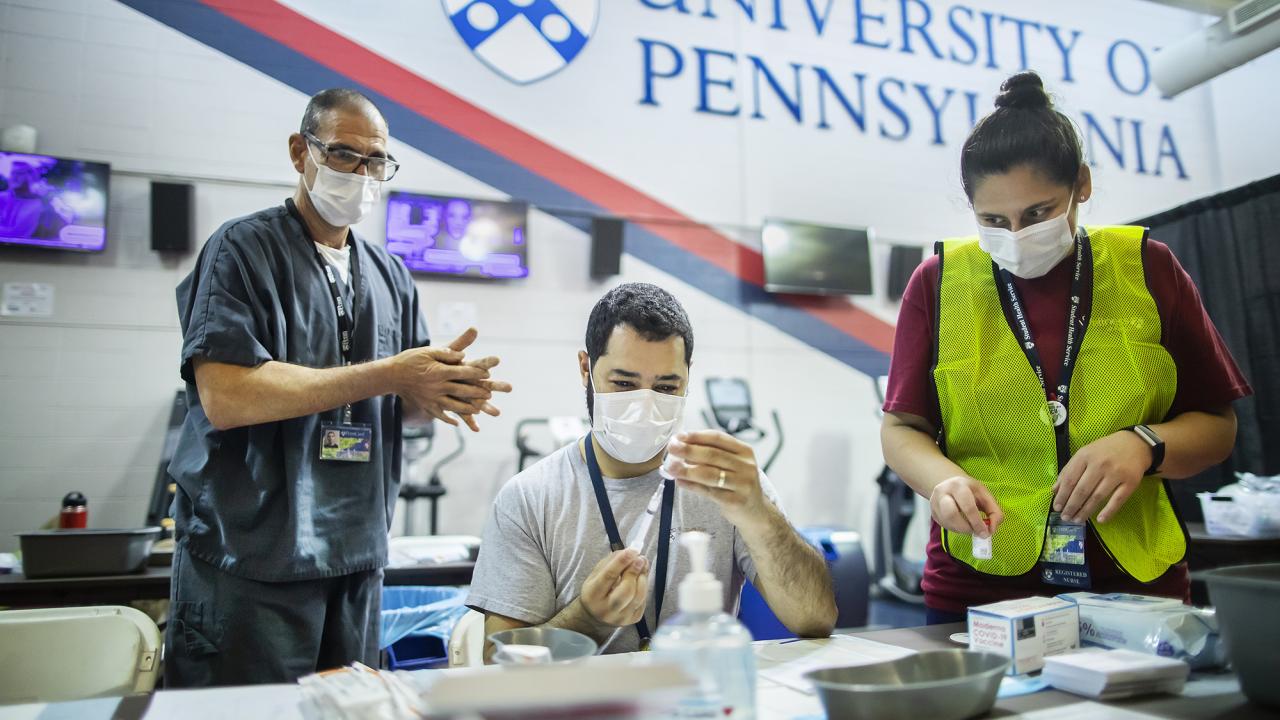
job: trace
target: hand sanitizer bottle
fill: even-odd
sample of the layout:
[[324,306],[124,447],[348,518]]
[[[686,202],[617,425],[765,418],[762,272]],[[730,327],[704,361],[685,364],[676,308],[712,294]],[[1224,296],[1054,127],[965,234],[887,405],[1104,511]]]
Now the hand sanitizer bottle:
[[751,634],[737,619],[723,611],[723,585],[707,570],[709,536],[702,532],[686,532],[680,540],[689,556],[692,570],[679,586],[679,613],[661,625],[651,641],[655,661],[677,662],[698,683],[680,702],[674,716],[683,719],[753,720],[755,716],[755,666]]

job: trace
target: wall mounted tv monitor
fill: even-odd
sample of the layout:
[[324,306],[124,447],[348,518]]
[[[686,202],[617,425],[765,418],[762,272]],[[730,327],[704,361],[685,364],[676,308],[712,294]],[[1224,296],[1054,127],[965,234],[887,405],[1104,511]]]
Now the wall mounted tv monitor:
[[392,191],[387,203],[386,246],[388,251],[402,258],[408,269],[416,273],[490,279],[524,278],[529,274],[527,259],[527,223],[528,207],[526,203],[483,200]]
[[106,217],[108,198],[109,164],[60,158],[43,155],[0,151],[0,244],[18,245],[77,251],[102,251],[106,243]]
[[761,234],[767,291],[781,293],[839,295],[872,295],[870,248],[873,231],[868,228],[836,228],[786,220],[766,219]]

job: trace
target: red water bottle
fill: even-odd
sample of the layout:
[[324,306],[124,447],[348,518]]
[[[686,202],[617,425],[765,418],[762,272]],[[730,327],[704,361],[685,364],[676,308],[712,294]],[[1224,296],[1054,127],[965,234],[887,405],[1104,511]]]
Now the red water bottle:
[[87,505],[87,500],[81,492],[70,492],[63,498],[59,521],[59,529],[86,529],[88,516]]

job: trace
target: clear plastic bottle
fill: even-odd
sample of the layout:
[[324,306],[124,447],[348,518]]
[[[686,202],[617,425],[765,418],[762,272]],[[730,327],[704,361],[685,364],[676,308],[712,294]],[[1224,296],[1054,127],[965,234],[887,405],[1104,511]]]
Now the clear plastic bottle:
[[737,619],[724,612],[722,584],[706,570],[709,537],[700,531],[682,534],[681,542],[690,558],[692,570],[679,587],[679,613],[661,625],[651,641],[655,661],[678,662],[697,683],[697,687],[680,701],[674,716],[683,719],[753,720],[755,716],[755,663],[751,634]]

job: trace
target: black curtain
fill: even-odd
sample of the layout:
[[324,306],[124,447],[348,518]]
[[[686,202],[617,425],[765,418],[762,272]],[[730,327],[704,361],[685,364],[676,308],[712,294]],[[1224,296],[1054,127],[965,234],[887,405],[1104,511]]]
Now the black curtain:
[[[1227,462],[1192,479],[1171,483],[1177,504],[1187,519],[1199,519],[1201,510],[1193,493],[1215,489],[1234,481],[1233,470],[1269,475],[1280,474],[1280,174],[1224,193],[1196,201],[1133,223],[1151,228],[1151,238],[1167,243],[1198,286],[1207,310],[1256,394],[1234,404],[1240,424],[1235,452]],[[1194,378],[1180,377],[1179,382],[1195,382]]]

